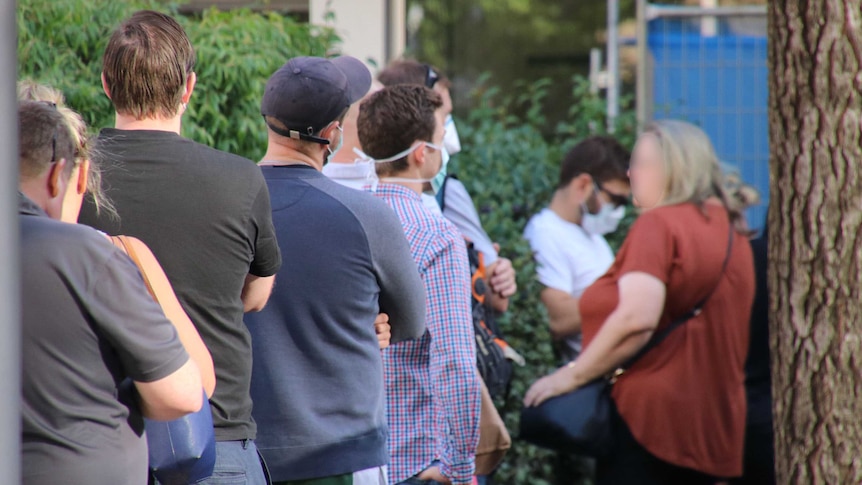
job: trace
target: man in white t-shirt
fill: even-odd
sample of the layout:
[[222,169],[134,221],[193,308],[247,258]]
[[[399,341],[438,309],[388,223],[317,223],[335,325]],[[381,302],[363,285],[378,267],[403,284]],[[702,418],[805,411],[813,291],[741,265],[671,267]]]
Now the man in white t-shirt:
[[630,153],[611,137],[590,137],[575,146],[565,157],[561,165],[559,183],[549,206],[531,218],[523,235],[529,242],[535,256],[539,281],[545,286],[540,295],[549,315],[552,335],[563,342],[560,351],[565,361],[573,360],[581,351],[579,299],[584,290],[607,271],[613,262],[614,255],[603,235],[614,231],[625,213],[625,205],[630,194],[630,188],[627,175]]

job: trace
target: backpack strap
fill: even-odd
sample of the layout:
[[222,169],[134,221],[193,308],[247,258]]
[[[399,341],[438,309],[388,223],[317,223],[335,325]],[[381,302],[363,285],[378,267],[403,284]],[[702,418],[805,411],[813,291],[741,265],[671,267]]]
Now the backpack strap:
[[445,210],[446,203],[445,202],[445,192],[448,180],[451,178],[458,178],[454,174],[450,174],[445,177],[443,182],[440,188],[435,197],[439,206],[440,206],[441,212]]

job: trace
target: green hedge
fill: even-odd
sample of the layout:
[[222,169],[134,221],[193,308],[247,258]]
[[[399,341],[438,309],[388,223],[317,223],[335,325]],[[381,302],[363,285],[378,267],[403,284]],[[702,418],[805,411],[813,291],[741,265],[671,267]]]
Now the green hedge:
[[[504,94],[494,87],[486,87],[486,76],[473,94],[476,107],[465,120],[456,120],[464,149],[453,158],[450,171],[457,174],[473,197],[483,224],[492,239],[502,246],[501,254],[511,259],[516,270],[519,291],[511,300],[509,310],[500,322],[507,341],[525,357],[528,365],[517,369],[510,397],[502,406],[508,429],[516,438],[522,397],[533,382],[558,366],[552,349],[547,314],[539,298],[541,286],[535,278],[536,269],[529,246],[521,236],[529,218],[549,203],[558,178],[559,164],[567,150],[589,135],[606,133],[605,102],[589,92],[589,82],[577,76],[573,81],[572,98],[564,100],[546,100],[549,80],[521,84],[518,95]],[[586,483],[584,464],[575,460],[568,476],[554,477],[552,469],[552,453],[516,440],[497,476],[497,483],[517,485],[543,485],[551,483]],[[624,145],[631,149],[635,135],[635,116],[626,97],[623,113],[617,121],[615,134]],[[543,113],[547,102],[570,103],[568,119],[550,127]],[[614,248],[618,248],[635,214],[631,207],[619,230],[608,238]]]
[[332,30],[308,25],[277,14],[257,14],[246,9],[224,12],[211,9],[196,17],[178,16],[172,6],[149,0],[24,0],[19,2],[17,11],[19,80],[28,78],[62,89],[71,108],[80,112],[91,127],[95,129],[113,125],[113,108],[100,87],[101,59],[109,36],[119,23],[138,10],[150,8],[172,14],[183,26],[196,50],[198,83],[183,121],[183,134],[199,142],[256,160],[260,159],[266,148],[266,133],[259,109],[265,83],[269,76],[289,58],[300,55],[325,55],[340,42]]

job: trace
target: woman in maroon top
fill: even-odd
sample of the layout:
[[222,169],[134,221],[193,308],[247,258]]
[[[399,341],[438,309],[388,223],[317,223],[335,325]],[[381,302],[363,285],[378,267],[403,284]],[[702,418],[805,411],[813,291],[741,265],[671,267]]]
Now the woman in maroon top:
[[[597,465],[597,483],[617,484],[711,483],[741,474],[745,417],[744,365],[748,347],[748,321],[754,293],[753,261],[743,218],[735,201],[726,194],[717,157],[704,131],[688,123],[665,120],[650,124],[635,145],[630,171],[632,191],[636,203],[643,209],[607,274],[585,291],[580,304],[585,350],[576,360],[536,382],[524,397],[526,406],[535,406],[549,398],[570,391],[614,370],[647,344],[653,333],[694,308],[702,299],[707,298],[701,313],[679,327],[620,377],[611,391],[617,410],[614,423],[615,449]],[[734,233],[727,266],[723,269],[731,229]]]

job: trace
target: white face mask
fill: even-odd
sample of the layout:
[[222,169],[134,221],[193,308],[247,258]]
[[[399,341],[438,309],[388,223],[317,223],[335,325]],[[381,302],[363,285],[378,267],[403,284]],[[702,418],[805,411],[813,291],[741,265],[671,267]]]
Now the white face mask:
[[608,203],[603,203],[598,213],[594,214],[590,214],[586,204],[582,204],[582,215],[581,226],[588,233],[596,235],[605,235],[614,232],[625,215],[625,206],[621,206],[614,208],[612,204]]
[[446,118],[444,126],[445,128],[443,143],[444,147],[449,155],[454,155],[461,151],[461,145],[458,133],[453,118],[450,113]]

